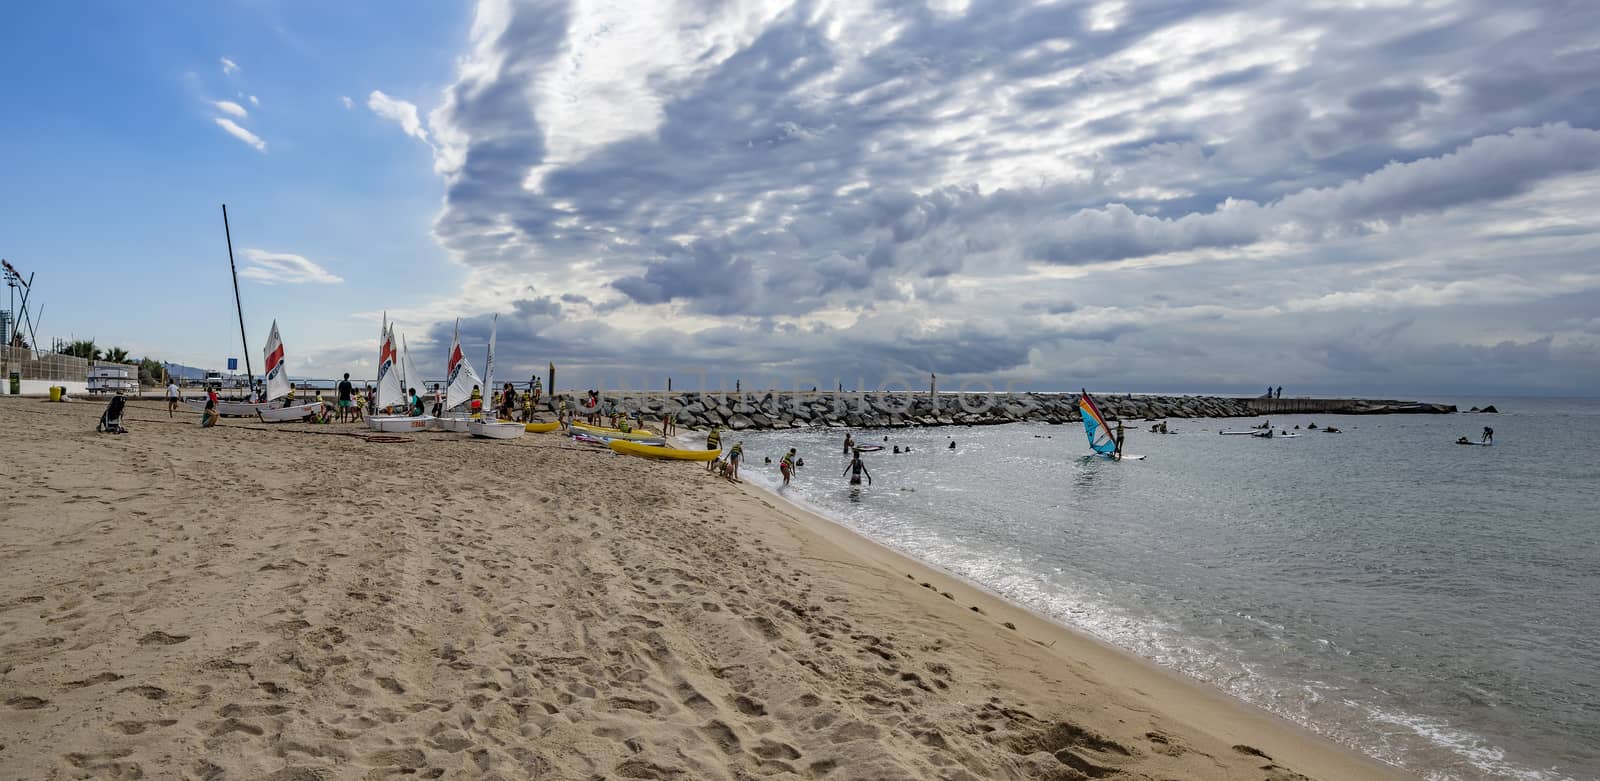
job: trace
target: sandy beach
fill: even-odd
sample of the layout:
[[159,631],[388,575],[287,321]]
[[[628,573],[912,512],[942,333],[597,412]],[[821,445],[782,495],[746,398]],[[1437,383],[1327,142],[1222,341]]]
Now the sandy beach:
[[0,399],[5,495],[0,501],[0,778],[365,779],[369,778],[724,779],[1354,779],[1403,777],[1283,721],[1051,623],[752,488],[710,477],[700,465],[623,458],[544,433],[498,443],[433,432],[395,443],[367,442],[365,426],[268,425],[235,419],[203,431],[189,412],[170,421],[161,402],[133,401],[123,437],[93,433],[103,403]]

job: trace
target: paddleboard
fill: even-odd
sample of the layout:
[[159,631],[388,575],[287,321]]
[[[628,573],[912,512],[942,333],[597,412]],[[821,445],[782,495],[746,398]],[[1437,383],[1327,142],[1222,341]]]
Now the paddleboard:
[[1261,433],[1257,430],[1242,430],[1240,431],[1219,431],[1219,435],[1249,435],[1253,436]]
[[854,449],[864,453],[869,452],[875,452],[882,451],[886,448],[880,445],[866,445],[864,446],[858,446]]
[[626,440],[612,440],[609,444],[610,449],[618,453],[649,458],[694,461],[709,461],[719,457],[722,451],[717,450],[695,450],[646,445]]
[[1455,443],[1461,445],[1484,446],[1491,446],[1494,444],[1491,442],[1472,442],[1474,441],[1462,442],[1458,441]]

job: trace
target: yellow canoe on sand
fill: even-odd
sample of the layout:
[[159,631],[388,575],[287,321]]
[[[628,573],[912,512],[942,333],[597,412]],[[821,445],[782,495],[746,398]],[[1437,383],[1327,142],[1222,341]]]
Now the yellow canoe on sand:
[[694,450],[645,445],[633,442],[612,439],[608,444],[612,450],[618,453],[649,458],[692,461],[708,461],[720,457],[721,450]]
[[527,423],[524,427],[525,431],[529,433],[545,433],[557,430],[561,427],[559,422],[541,422],[539,423]]
[[663,439],[662,435],[653,432],[646,429],[636,429],[630,432],[624,432],[619,429],[596,426],[579,423],[572,423],[572,429],[595,434],[612,439],[630,439],[634,440],[647,439]]

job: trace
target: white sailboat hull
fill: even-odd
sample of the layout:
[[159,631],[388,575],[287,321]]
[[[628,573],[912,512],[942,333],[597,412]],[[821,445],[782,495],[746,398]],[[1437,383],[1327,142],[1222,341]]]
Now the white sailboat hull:
[[427,414],[420,416],[375,416],[366,418],[369,427],[380,432],[393,433],[412,433],[426,430],[435,419]]
[[264,422],[286,422],[299,421],[314,413],[321,414],[325,404],[319,401],[306,404],[257,410],[257,416]]
[[474,421],[472,417],[465,415],[451,415],[447,416],[438,417],[434,419],[434,426],[440,430],[458,433],[468,433],[468,424]]
[[[223,417],[255,417],[259,411],[272,408],[277,405],[271,402],[262,403],[225,401],[219,400],[217,404],[218,414]],[[185,400],[183,403],[186,408],[194,412],[203,412],[206,404],[204,399],[197,400]]]
[[478,420],[471,420],[466,423],[465,431],[475,437],[498,439],[511,439],[519,437],[525,432],[525,427],[522,423]]

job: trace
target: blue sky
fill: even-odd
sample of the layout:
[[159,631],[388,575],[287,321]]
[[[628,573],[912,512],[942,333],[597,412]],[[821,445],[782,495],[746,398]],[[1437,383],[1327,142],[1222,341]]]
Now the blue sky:
[[218,207],[229,203],[253,350],[278,318],[294,375],[370,374],[379,312],[397,318],[424,372],[437,371],[456,316],[470,345],[484,342],[490,312],[500,312],[500,368],[519,375],[552,359],[581,384],[743,377],[746,385],[874,384],[891,377],[1107,389],[1252,391],[1273,382],[1301,392],[1590,394],[1600,375],[1600,216],[1600,8],[1591,2],[1186,2],[1182,0],[640,3],[487,1],[475,4],[285,3],[264,1],[203,6],[98,3],[87,13],[21,6],[0,32],[0,99],[9,111],[0,126],[0,254],[39,276],[45,335],[84,337],[203,367],[238,353]]

